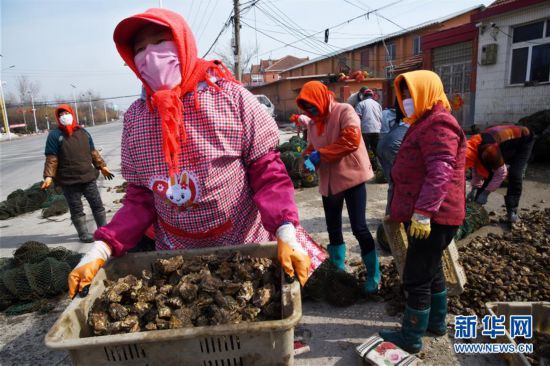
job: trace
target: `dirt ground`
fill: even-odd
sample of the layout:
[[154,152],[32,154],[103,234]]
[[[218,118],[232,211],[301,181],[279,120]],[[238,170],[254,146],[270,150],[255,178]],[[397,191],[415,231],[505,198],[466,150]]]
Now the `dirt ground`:
[[[365,301],[346,308],[336,308],[324,303],[316,303],[307,301],[302,303],[303,317],[295,333],[302,335],[312,350],[296,357],[295,365],[358,365],[362,362],[355,353],[355,347],[382,328],[393,328],[400,324],[401,318],[386,315],[384,302]],[[42,344],[45,334],[69,302],[63,297],[59,299],[54,310],[46,314],[33,313],[10,317],[0,314],[0,365],[70,365],[69,353],[49,350]],[[37,214],[30,213],[2,223],[3,235],[1,256],[8,256],[21,243],[31,237],[37,240],[43,239],[54,247],[62,243],[73,250],[85,251],[89,245],[81,245],[74,241],[74,228],[70,227],[68,215],[60,216],[53,222],[40,219]],[[457,356],[452,350],[453,340],[451,336],[438,338],[424,337],[424,349],[420,355],[426,365],[502,365],[506,364],[497,356]],[[302,224],[321,245],[326,246],[328,242],[321,199],[316,188],[296,190],[296,196]],[[521,207],[550,207],[550,166],[534,165],[529,168],[524,185]],[[368,207],[367,212],[368,224],[373,236],[384,212],[387,184],[368,184]],[[118,185],[120,181],[102,183],[102,193],[111,217],[119,206],[118,200],[123,196],[106,189]],[[344,235],[348,248],[348,260],[359,255],[359,247],[353,236],[344,210]],[[503,195],[506,189],[500,189],[489,197],[488,211],[503,214]],[[458,245],[467,245],[471,237],[504,230],[496,224],[482,229],[461,241]],[[392,257],[378,249],[383,261],[389,261]]]

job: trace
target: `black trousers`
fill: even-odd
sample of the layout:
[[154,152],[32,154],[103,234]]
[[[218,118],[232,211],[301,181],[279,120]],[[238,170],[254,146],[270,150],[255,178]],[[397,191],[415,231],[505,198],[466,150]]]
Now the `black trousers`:
[[517,152],[512,160],[509,162],[510,166],[508,172],[508,184],[507,195],[511,203],[512,208],[517,208],[519,204],[519,200],[522,192],[522,186],[523,180],[528,164],[535,141],[533,137],[530,141],[526,141]]
[[363,139],[368,151],[373,153],[376,157],[377,153],[377,149],[379,138],[380,133],[362,133]]
[[323,205],[329,238],[330,244],[337,245],[344,243],[342,231],[342,212],[345,200],[351,225],[352,231],[359,243],[362,256],[375,249],[375,243],[366,223],[366,204],[367,198],[366,185],[363,183],[334,195],[326,196],[322,196]]
[[409,236],[408,239],[409,243],[403,277],[403,286],[408,295],[407,300],[407,305],[413,309],[424,310],[430,307],[431,299],[431,294],[439,293],[445,290],[446,286],[442,265],[442,254],[444,250],[451,242],[459,226],[450,226],[431,223],[431,232],[427,239],[416,239]]
[[84,208],[82,202],[82,194],[85,197],[94,213],[98,213],[104,211],[104,209],[100,194],[95,180],[91,181],[92,182],[62,186],[63,192],[68,204],[71,215],[71,219],[75,219],[84,216]]

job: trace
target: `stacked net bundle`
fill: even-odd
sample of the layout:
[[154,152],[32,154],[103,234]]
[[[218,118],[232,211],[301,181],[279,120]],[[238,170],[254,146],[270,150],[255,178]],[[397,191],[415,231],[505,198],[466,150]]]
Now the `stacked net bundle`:
[[318,186],[319,182],[318,176],[316,172],[310,172],[304,168],[304,159],[302,155],[307,146],[307,142],[303,139],[297,136],[293,136],[289,141],[279,145],[278,150],[280,151],[282,160],[295,188],[305,187],[306,188]]
[[50,249],[43,242],[30,241],[25,243],[14,252],[13,258],[3,260],[0,269],[0,309],[9,314],[17,314],[29,311],[29,309],[43,308],[39,304],[45,304],[44,300],[50,298],[67,291],[67,276],[80,259],[81,255],[61,247]]
[[0,220],[5,220],[26,213],[35,211],[40,209],[44,209],[43,213],[43,217],[47,217],[62,214],[68,211],[68,206],[62,193],[57,192],[53,187],[46,189],[41,189],[41,182],[33,184],[30,188],[24,190],[20,189],[16,190],[9,194],[5,201],[0,202]]

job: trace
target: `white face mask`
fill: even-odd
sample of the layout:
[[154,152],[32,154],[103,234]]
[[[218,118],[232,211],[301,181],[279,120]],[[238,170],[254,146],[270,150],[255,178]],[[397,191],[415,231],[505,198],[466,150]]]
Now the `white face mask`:
[[408,117],[414,116],[413,115],[415,111],[414,106],[414,104],[412,98],[407,98],[402,101],[405,115]]
[[73,116],[70,114],[66,114],[59,117],[60,123],[65,126],[68,126],[72,124],[73,122]]

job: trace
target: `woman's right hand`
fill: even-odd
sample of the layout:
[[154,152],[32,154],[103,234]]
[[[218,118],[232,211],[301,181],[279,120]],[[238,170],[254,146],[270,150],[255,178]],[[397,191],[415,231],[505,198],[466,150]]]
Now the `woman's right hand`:
[[69,293],[70,299],[74,298],[78,294],[84,297],[87,293],[86,290],[93,280],[99,270],[109,258],[111,254],[111,249],[104,241],[95,241],[93,244],[91,249],[85,254],[77,265],[69,275],[68,279]]

